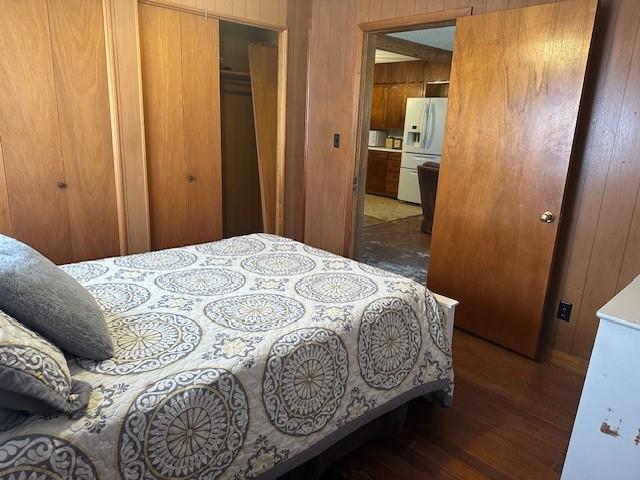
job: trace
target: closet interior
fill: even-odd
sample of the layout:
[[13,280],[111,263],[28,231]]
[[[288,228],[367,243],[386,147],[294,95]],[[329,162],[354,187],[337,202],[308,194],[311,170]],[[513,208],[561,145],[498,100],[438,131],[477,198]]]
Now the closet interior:
[[221,99],[223,228],[224,238],[261,231],[273,233],[275,229],[276,148],[278,58],[278,36],[276,32],[234,23],[220,21],[220,89]]

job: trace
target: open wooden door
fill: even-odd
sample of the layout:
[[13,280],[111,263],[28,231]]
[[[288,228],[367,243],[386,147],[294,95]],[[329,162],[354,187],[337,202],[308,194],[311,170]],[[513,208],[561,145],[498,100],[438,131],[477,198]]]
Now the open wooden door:
[[278,48],[252,43],[249,47],[249,56],[251,83],[257,148],[262,210],[263,228],[266,233],[275,233],[276,227],[276,189],[277,167],[277,119],[278,97]]
[[455,325],[530,357],[536,357],[569,164],[582,92],[597,4],[596,0],[572,0],[458,19],[457,24],[445,140],[438,190],[428,286],[435,291],[461,301]]
[[216,240],[222,237],[221,131],[220,122],[219,26],[217,20],[154,5],[139,4],[139,15],[143,95],[144,105],[152,249],[161,249]]

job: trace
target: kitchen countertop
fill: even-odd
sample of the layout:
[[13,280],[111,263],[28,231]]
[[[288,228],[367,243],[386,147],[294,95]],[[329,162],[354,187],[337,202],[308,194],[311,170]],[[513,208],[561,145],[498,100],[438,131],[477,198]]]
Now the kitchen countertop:
[[383,147],[377,147],[369,146],[368,149],[371,150],[377,151],[392,152],[402,153],[402,150],[400,149],[395,149]]

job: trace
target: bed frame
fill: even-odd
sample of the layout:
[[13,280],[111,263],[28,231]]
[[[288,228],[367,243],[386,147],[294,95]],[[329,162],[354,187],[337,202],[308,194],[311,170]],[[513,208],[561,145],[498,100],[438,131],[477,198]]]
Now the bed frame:
[[[329,467],[343,457],[372,440],[388,435],[396,435],[401,433],[404,428],[407,414],[409,407],[409,403],[405,403],[368,423],[339,441],[315,457],[281,476],[279,480],[318,480]],[[443,311],[447,325],[446,334],[452,346],[455,311],[458,301],[432,292]],[[431,401],[418,398],[414,401],[421,402]]]
[[447,325],[447,338],[449,339],[450,345],[452,345],[453,337],[454,320],[455,316],[455,310],[460,301],[458,301],[432,292],[435,298],[443,310],[445,318]]

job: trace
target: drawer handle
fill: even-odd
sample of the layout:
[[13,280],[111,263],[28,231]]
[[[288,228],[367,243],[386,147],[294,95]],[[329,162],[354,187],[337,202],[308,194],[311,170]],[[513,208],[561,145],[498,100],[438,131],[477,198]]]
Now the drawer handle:
[[63,182],[65,181],[61,181],[57,183],[58,188],[61,189],[66,189],[67,187],[67,183]]
[[196,177],[192,175],[188,175],[187,177],[187,181],[190,183],[194,182],[196,179]]

